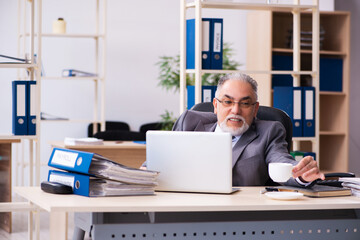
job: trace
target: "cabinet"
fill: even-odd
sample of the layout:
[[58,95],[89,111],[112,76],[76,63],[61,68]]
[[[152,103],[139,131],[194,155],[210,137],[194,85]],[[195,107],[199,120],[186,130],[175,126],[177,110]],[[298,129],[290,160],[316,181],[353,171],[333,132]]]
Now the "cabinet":
[[[317,88],[316,106],[317,112],[316,136],[312,139],[304,138],[294,138],[294,146],[299,150],[316,152],[321,170],[326,172],[343,171],[348,171],[348,149],[349,127],[349,90],[350,32],[350,14],[346,12],[334,12],[320,12],[319,17],[320,32],[323,32],[319,54],[319,82],[313,77],[316,69],[311,69],[313,59],[311,49],[300,48],[300,68],[302,81],[295,83],[302,85],[311,84]],[[261,69],[278,73],[273,69],[274,65],[272,61],[274,56],[283,56],[293,59],[294,51],[287,46],[286,40],[292,26],[293,16],[290,12],[277,11],[257,12],[248,13],[248,28],[247,69],[257,70]],[[259,83],[260,104],[272,106],[272,74],[263,74],[255,76]],[[312,31],[312,12],[302,12],[300,16],[300,26],[302,31]],[[335,80],[338,85],[337,88],[333,82],[329,84],[330,88],[336,88],[334,92],[324,86],[330,79],[335,66],[343,71]],[[325,61],[337,62],[333,66]]]

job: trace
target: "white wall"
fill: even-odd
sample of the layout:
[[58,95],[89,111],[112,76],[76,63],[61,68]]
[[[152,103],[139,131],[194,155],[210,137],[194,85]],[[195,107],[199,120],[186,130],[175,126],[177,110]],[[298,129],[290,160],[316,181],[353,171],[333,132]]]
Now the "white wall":
[[[177,116],[179,111],[179,93],[168,92],[157,86],[158,67],[154,64],[159,60],[159,56],[173,56],[179,53],[179,0],[146,0],[130,1],[108,0],[107,15],[106,102],[106,120],[116,120],[128,122],[133,130],[138,130],[141,124],[160,120],[160,115],[167,110]],[[71,81],[42,81],[42,111],[60,116],[78,118],[92,118],[93,85],[91,82]],[[94,65],[94,53],[93,42],[89,40],[69,39],[55,39],[43,38],[43,65],[47,76],[60,75],[63,68],[76,68],[91,71]],[[43,32],[51,32],[52,21],[62,16],[67,22],[67,33],[94,33],[94,0],[62,1],[54,1],[48,0],[43,2]],[[245,65],[246,53],[246,11],[216,10],[207,10],[203,12],[203,17],[220,17],[224,19],[224,41],[233,44],[238,62]],[[3,33],[0,38],[0,53],[11,55],[17,55],[17,1],[0,0],[0,32]],[[87,133],[87,124],[65,124],[41,123],[41,162],[47,162],[50,152],[49,140],[61,140],[65,137],[85,137]],[[0,119],[0,134],[11,132],[11,80],[16,79],[16,70],[1,69],[0,74],[1,85],[0,90],[1,109],[2,115]],[[325,9],[333,9],[333,1],[325,0],[321,7]],[[41,180],[46,178],[47,168],[43,168]]]

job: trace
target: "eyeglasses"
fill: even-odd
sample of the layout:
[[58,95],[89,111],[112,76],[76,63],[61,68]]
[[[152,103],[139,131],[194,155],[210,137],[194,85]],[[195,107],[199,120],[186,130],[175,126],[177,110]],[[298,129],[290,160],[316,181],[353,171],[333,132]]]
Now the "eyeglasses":
[[236,104],[235,103],[239,105],[240,108],[245,109],[246,109],[256,104],[258,102],[252,103],[251,103],[247,101],[240,101],[224,100],[220,100],[217,98],[216,98],[223,106],[227,108],[232,107]]

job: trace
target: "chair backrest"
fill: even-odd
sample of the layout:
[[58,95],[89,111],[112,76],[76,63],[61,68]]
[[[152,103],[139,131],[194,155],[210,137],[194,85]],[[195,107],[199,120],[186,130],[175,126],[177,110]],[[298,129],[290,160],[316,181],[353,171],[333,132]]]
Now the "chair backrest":
[[[116,121],[106,121],[105,124],[105,129],[108,130],[130,131],[130,127],[126,122]],[[93,123],[92,123],[88,125],[88,137],[92,137],[94,136],[93,131]],[[100,132],[100,123],[97,123],[97,131]]]
[[162,127],[160,122],[151,122],[153,123],[148,123],[141,125],[139,131],[143,133],[145,133],[149,130],[161,130],[161,126]]
[[[265,120],[278,121],[282,123],[286,131],[286,140],[288,144],[288,151],[290,152],[292,144],[292,123],[291,119],[288,115],[288,114],[281,110],[276,108],[264,106],[259,106],[259,109],[257,114],[257,118],[261,120]],[[212,102],[206,102],[202,103],[199,103],[193,106],[191,109],[192,110],[200,111],[205,112],[214,112],[214,108]]]

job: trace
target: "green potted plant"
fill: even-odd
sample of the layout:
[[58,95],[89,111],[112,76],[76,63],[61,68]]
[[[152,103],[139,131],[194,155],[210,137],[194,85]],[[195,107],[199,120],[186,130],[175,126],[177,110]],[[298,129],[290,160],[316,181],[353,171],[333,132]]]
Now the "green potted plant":
[[[158,76],[159,81],[158,86],[160,86],[167,90],[171,90],[178,91],[180,84],[180,55],[174,56],[161,56],[159,61],[155,64],[159,66],[159,78]],[[233,50],[229,43],[224,43],[223,50],[223,70],[236,70],[240,65],[239,63],[231,59],[233,55]],[[202,75],[202,86],[216,86],[220,77],[224,74],[213,74],[207,73]],[[194,85],[194,77],[187,73],[186,80],[187,85]]]
[[[159,66],[159,75],[158,79],[159,81],[158,85],[168,91],[173,90],[174,92],[179,91],[180,81],[180,55],[174,56],[161,56],[159,61],[155,64]],[[223,51],[223,70],[236,70],[240,65],[239,63],[231,59],[233,55],[233,50],[230,44],[224,42]],[[223,74],[213,74],[207,73],[202,75],[202,86],[216,86],[219,80]],[[162,130],[171,130],[173,125],[176,120],[172,113],[171,113],[166,110],[165,114],[161,114],[161,123],[163,127]],[[194,76],[186,73],[186,82],[187,86],[194,86]]]

